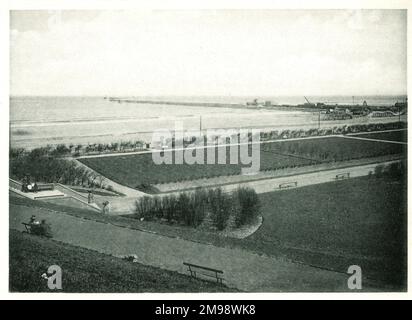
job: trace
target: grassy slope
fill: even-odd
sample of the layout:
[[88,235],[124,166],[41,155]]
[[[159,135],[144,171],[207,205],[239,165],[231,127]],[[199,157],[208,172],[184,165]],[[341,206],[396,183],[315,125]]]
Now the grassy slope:
[[[227,175],[240,174],[242,164],[195,164],[191,165],[183,164],[170,165],[165,164],[157,165],[153,162],[151,154],[123,156],[78,159],[83,163],[113,181],[135,188],[142,183],[151,184],[174,182],[184,180],[191,180],[200,178]],[[298,166],[309,165],[319,161],[325,161],[318,156],[328,154],[330,162],[335,157],[336,161],[380,156],[390,154],[397,154],[405,152],[403,146],[395,144],[335,138],[311,139],[303,141],[287,141],[268,144],[261,148],[260,156],[261,170],[269,170],[281,168],[288,166]],[[298,152],[288,157],[288,145]],[[225,160],[229,161],[228,154]],[[312,150],[313,154],[307,154]]]
[[[386,178],[365,177],[341,181],[258,195],[262,202],[263,225],[254,235],[242,240],[229,238],[183,226],[172,226],[122,217],[107,216],[69,208],[54,206],[55,210],[64,211],[69,214],[132,228],[148,230],[162,234],[221,246],[241,248],[268,255],[281,256],[297,261],[339,271],[346,272],[348,265],[358,263],[362,266],[366,277],[377,279],[402,288],[405,280],[406,190],[406,185]],[[11,197],[11,203],[33,206],[50,206],[41,202]]]
[[400,284],[405,281],[407,208],[406,199],[406,185],[398,181],[365,177],[339,182],[335,182],[281,192],[274,192],[261,195],[264,222],[261,228],[248,239],[248,247],[270,253],[272,247],[283,246],[289,251],[288,256],[311,263],[322,264],[326,267],[343,271],[351,264],[358,264],[365,268],[365,276],[376,278],[396,284]]
[[93,251],[22,233],[14,230],[10,230],[10,258],[9,262],[10,270],[9,283],[11,292],[49,292],[47,281],[41,278],[41,274],[45,272],[50,265],[57,264],[62,268],[62,283],[64,292],[202,292],[219,292],[234,291],[226,287],[205,281],[193,279],[187,276],[153,267],[125,261],[121,259]]
[[306,246],[310,242],[310,247],[326,249],[330,247],[336,252],[337,247],[342,252],[349,252],[361,254],[372,254],[380,252],[380,246],[393,246],[394,237],[400,232],[400,221],[405,217],[402,213],[406,208],[399,181],[387,184],[381,179],[359,179],[355,183],[348,181],[337,183],[322,184],[312,188],[304,188],[292,190],[285,192],[274,192],[261,195],[265,223],[263,228],[260,232],[263,240],[265,236],[298,246]]

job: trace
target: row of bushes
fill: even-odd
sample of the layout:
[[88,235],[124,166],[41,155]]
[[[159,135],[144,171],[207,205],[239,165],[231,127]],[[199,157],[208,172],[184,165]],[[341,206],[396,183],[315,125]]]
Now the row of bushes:
[[103,143],[105,144],[99,143],[89,144],[80,149],[78,154],[75,153],[74,156],[82,155],[80,153],[87,154],[94,153],[115,152],[130,151],[137,150],[141,150],[145,148],[145,143],[141,141],[121,141],[123,142]]
[[[146,147],[143,141],[123,141],[119,143],[118,142],[110,143],[94,143],[85,145],[79,144],[75,145],[73,144],[67,145],[63,144],[59,144],[55,146],[48,145],[45,147],[41,147],[33,149],[36,152],[46,155],[54,157],[61,157],[70,156],[77,157],[82,155],[93,154],[98,154],[108,152],[120,152],[142,150]],[[22,148],[13,148],[10,153],[16,154],[21,153],[26,151]]]
[[[90,154],[98,154],[108,152],[119,152],[140,150],[144,149],[146,145],[143,141],[120,141],[122,142],[104,143],[94,143],[85,145],[79,144],[76,145],[72,144],[69,145],[61,144],[54,146],[49,145],[45,147],[41,147],[34,149],[39,153],[55,157],[73,156],[75,157]],[[393,123],[363,124],[353,125],[321,129],[295,130],[290,130],[262,132],[260,138],[262,141],[276,139],[294,138],[338,134],[342,134],[383,130],[406,128],[406,123],[402,122],[391,122]],[[11,149],[11,153],[19,153],[24,152],[24,149],[20,148]],[[195,137],[191,137],[191,140],[183,143],[185,147],[191,143]],[[174,140],[172,144],[174,147]]]
[[[276,130],[272,131],[260,132],[260,141],[296,138],[318,136],[332,135],[374,131],[406,128],[406,122],[393,122],[391,123],[381,123],[361,124],[337,126],[329,128],[313,128],[305,130],[304,129],[296,130],[289,130],[289,129],[280,131]],[[181,140],[179,145],[186,147],[195,141],[198,137],[193,136],[187,137],[182,142]],[[173,149],[177,142],[173,137],[172,139],[168,139],[159,143],[159,149],[163,145],[170,145]],[[230,138],[223,139],[215,137],[215,141],[221,143],[219,144],[230,143]],[[211,142],[207,141],[207,137],[204,137],[204,144],[211,144]],[[248,136],[249,141],[251,141],[252,135],[249,131]]]
[[225,193],[221,188],[209,189],[200,188],[190,193],[184,192],[177,195],[168,195],[161,197],[156,196],[154,197],[145,196],[136,201],[136,213],[134,217],[139,219],[165,221],[172,223],[178,223],[196,228],[206,220],[211,223],[211,227],[220,230],[226,229],[231,219],[235,227],[239,227],[248,223],[258,215],[260,210],[260,206],[259,199],[254,189],[242,187],[231,193]]
[[59,183],[71,185],[76,185],[90,187],[96,187],[103,188],[105,178],[102,176],[82,166],[78,166],[72,161],[66,159],[56,158],[49,155],[41,149],[34,149],[30,151],[15,152],[16,150],[10,152],[10,176],[15,179],[20,180],[27,178],[31,181],[54,183]]
[[377,178],[386,177],[397,180],[406,179],[407,177],[407,166],[406,161],[399,161],[401,162],[396,162],[386,165],[379,165],[375,167],[374,172],[374,173]]
[[276,130],[268,132],[262,132],[260,137],[262,141],[269,140],[283,139],[290,138],[296,138],[316,136],[321,136],[337,134],[343,134],[385,130],[390,130],[395,129],[406,128],[407,124],[404,122],[393,122],[389,123],[377,123],[365,124],[345,125],[340,127],[336,126],[332,128],[322,128],[318,129],[314,128],[305,130],[304,129],[296,130],[288,130],[278,131]]

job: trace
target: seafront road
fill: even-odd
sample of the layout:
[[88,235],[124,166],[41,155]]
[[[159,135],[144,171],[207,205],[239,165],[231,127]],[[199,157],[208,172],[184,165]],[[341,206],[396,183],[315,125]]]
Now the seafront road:
[[[100,222],[79,218],[63,213],[40,208],[10,204],[9,227],[23,232],[24,226],[20,223],[28,221],[33,213],[39,219],[46,219],[51,225],[55,240],[73,245],[95,250],[99,252],[116,256],[131,254],[136,254],[140,263],[187,274],[182,262],[189,262],[223,270],[226,285],[245,291],[258,292],[300,291],[348,291],[347,284],[348,274],[318,268],[285,260],[285,259],[260,255],[250,251],[215,246],[178,238],[174,238]],[[383,289],[376,282],[364,278],[363,285],[363,290],[372,291]],[[63,284],[64,282],[64,265],[63,270]]]

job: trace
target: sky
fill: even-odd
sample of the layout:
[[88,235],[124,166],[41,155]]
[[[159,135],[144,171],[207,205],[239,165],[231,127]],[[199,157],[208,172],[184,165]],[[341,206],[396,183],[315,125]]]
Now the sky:
[[367,95],[406,94],[407,79],[406,60],[406,10],[265,10],[261,11],[239,10],[223,10],[219,11],[12,11],[10,17],[10,95],[55,95],[124,96],[197,95],[244,96],[319,95]]

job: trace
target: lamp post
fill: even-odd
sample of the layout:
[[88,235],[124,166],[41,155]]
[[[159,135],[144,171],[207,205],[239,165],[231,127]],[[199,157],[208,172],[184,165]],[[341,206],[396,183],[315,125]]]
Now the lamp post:
[[321,111],[321,107],[319,107],[318,122],[318,129],[320,129],[320,119]]

